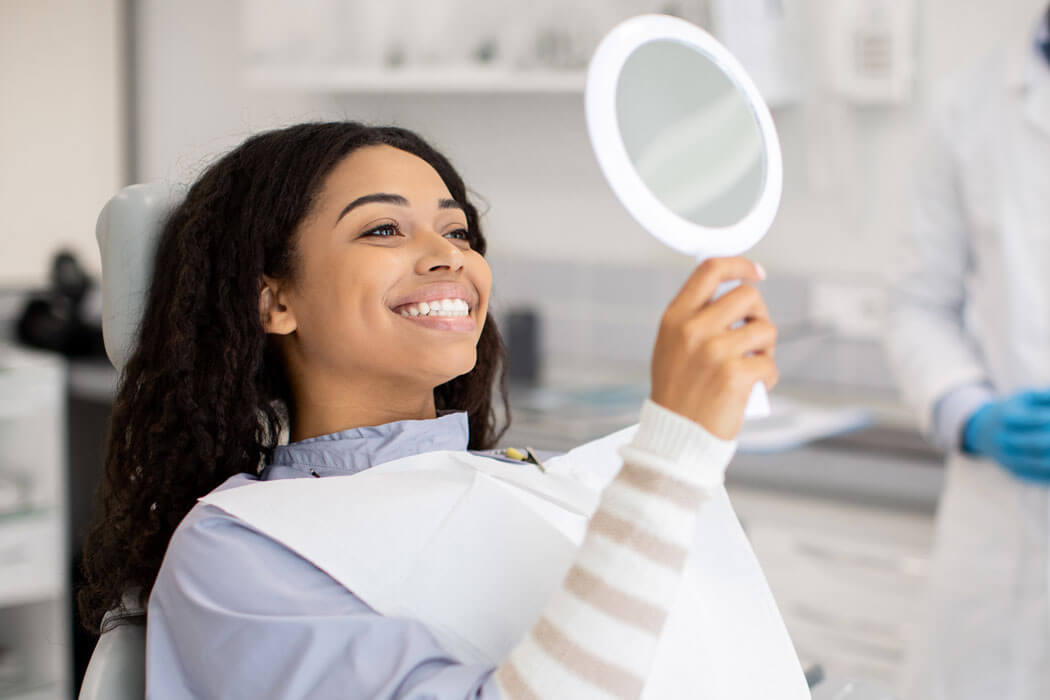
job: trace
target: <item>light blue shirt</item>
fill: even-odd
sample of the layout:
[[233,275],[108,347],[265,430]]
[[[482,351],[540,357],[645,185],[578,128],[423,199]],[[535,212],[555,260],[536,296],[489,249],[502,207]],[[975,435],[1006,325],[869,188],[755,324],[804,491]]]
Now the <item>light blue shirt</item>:
[[[326,574],[290,550],[215,507],[198,503],[175,530],[149,600],[146,651],[147,697],[156,699],[181,698],[395,698],[408,700],[499,699],[492,666],[460,664],[449,655],[420,621],[383,617]],[[279,447],[259,478],[266,480],[352,474],[384,462],[432,450],[465,450],[469,439],[466,413],[450,413],[431,420],[404,421],[338,432]],[[227,480],[219,489],[235,488],[257,479],[244,473]]]

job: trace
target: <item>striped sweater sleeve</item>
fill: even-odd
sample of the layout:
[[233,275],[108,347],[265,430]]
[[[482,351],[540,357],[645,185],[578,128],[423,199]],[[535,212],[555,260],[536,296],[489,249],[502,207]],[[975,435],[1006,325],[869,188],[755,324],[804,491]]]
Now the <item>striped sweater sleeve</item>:
[[619,451],[625,465],[605,491],[572,567],[535,625],[495,672],[502,697],[508,700],[535,700],[558,697],[579,700],[631,699],[640,697],[668,610],[675,597],[694,532],[697,515],[707,489],[721,484],[736,443],[715,438],[698,424],[646,400],[635,439]]

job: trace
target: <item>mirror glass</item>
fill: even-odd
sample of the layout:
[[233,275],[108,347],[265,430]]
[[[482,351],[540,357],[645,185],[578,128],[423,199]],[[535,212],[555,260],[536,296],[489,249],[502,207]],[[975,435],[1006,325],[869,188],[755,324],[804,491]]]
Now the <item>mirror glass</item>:
[[674,213],[702,227],[713,228],[732,226],[746,217],[757,204],[764,190],[766,160],[761,127],[750,103],[714,59],[676,40],[660,39],[641,44],[626,58],[616,86],[616,115],[622,140],[633,166],[652,194]]

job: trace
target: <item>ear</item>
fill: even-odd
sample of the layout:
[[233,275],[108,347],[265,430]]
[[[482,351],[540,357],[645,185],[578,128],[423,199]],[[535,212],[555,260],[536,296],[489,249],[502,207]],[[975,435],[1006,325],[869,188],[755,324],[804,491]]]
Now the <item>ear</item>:
[[259,303],[260,319],[265,332],[278,335],[287,335],[296,330],[297,324],[294,314],[285,299],[284,284],[263,274]]

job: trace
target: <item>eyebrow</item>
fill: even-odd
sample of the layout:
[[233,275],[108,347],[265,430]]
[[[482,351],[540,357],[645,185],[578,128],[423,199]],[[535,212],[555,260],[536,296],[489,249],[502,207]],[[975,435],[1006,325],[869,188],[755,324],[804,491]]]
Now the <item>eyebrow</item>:
[[[403,195],[392,193],[375,193],[359,197],[348,204],[340,213],[336,220],[336,223],[348,213],[355,208],[370,203],[385,203],[400,206],[409,206],[409,202]],[[438,209],[458,209],[462,210],[463,208],[456,200],[448,198],[443,198],[438,200]]]

